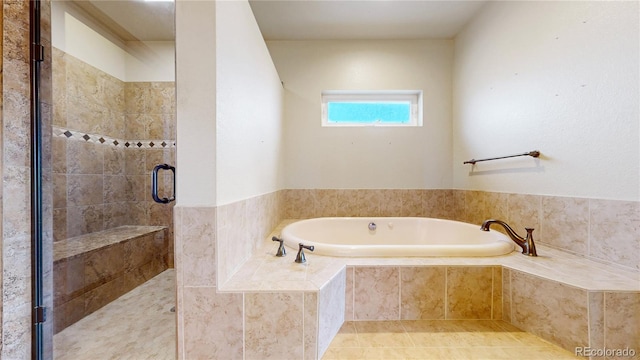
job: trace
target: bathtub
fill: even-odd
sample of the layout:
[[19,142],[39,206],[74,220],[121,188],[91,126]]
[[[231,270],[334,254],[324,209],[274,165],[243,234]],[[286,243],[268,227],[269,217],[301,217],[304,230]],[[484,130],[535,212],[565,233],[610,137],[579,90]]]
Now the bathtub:
[[[348,257],[424,257],[447,256],[495,256],[507,254],[514,250],[514,243],[505,235],[496,231],[481,231],[480,226],[456,221],[428,218],[406,217],[329,217],[303,220],[289,224],[282,231],[281,236],[286,245],[297,250],[299,243],[315,246],[313,254]],[[375,230],[369,229],[371,223],[375,224]]]

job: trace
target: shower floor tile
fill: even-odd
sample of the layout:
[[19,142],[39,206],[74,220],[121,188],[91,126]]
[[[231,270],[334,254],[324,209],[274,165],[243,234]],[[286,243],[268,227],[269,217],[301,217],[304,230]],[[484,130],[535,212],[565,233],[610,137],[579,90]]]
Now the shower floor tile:
[[176,356],[175,338],[176,334],[175,313],[169,310],[175,305],[175,270],[169,269],[122,296],[118,299],[63,330],[54,336],[54,360],[103,359],[125,359],[140,360],[145,359],[174,360]]
[[486,320],[427,320],[423,321],[364,322],[345,322],[323,356],[323,360],[347,359],[358,360],[382,359],[386,360],[397,359],[440,359],[444,360],[467,359],[507,360],[518,359],[583,359],[532,334],[520,330],[505,322]]

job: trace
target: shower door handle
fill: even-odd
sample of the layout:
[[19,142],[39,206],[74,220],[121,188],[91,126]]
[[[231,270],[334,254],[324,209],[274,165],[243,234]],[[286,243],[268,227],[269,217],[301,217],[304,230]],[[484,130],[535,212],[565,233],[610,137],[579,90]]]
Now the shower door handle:
[[[167,164],[161,164],[155,166],[152,172],[152,196],[155,202],[165,204],[170,202],[175,201],[175,167],[171,166]],[[160,198],[158,195],[158,183],[157,178],[159,170],[169,170],[172,172],[173,184],[172,196],[169,198],[164,197]]]

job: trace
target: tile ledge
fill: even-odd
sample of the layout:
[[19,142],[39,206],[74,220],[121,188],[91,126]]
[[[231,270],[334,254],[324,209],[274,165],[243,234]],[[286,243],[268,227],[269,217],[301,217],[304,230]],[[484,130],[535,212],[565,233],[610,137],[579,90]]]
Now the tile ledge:
[[318,291],[338,275],[344,266],[392,266],[396,267],[421,266],[501,266],[508,269],[522,272],[545,279],[590,291],[640,292],[640,273],[625,270],[542,245],[537,245],[539,257],[527,257],[515,251],[507,255],[491,257],[465,257],[365,258],[335,257],[307,253],[307,264],[297,264],[293,262],[296,250],[289,247],[287,257],[278,258],[274,256],[278,244],[271,241],[271,237],[279,235],[283,227],[295,221],[294,219],[286,219],[279,224],[264,242],[261,248],[241,266],[237,272],[224,284],[217,289],[221,292],[229,292]]

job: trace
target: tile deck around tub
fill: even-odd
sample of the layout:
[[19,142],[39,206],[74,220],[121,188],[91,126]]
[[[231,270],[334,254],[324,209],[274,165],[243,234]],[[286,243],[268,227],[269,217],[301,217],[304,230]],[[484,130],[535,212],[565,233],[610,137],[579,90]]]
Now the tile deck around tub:
[[297,250],[287,247],[287,255],[283,257],[274,257],[279,243],[271,241],[272,236],[279,236],[284,227],[295,220],[288,219],[282,222],[264,242],[262,247],[224,284],[220,285],[220,291],[309,291],[318,290],[345,266],[394,266],[398,267],[443,266],[501,266],[505,268],[522,271],[535,276],[590,291],[623,291],[636,292],[640,291],[640,273],[613,267],[541,245],[537,246],[539,257],[525,256],[516,251],[506,255],[490,257],[437,257],[367,258],[335,257],[318,255],[306,250],[307,264],[298,264],[294,262]]

